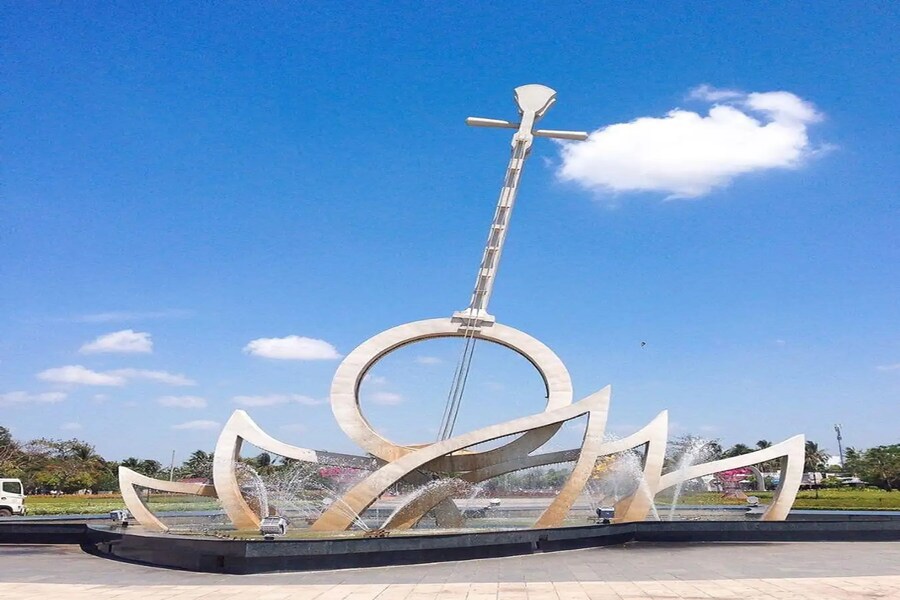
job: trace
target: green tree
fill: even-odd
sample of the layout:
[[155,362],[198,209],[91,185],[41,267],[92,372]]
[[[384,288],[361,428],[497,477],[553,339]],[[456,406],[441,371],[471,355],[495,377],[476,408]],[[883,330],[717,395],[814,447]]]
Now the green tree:
[[212,475],[212,470],[213,454],[202,450],[196,450],[190,456],[182,465],[179,470],[179,476],[183,478],[202,478],[211,479]]
[[104,470],[100,472],[93,488],[95,491],[108,492],[114,492],[119,490],[118,475],[118,464],[114,461],[107,461]]
[[[778,471],[781,467],[781,459],[773,459],[775,460],[766,461],[758,465],[761,471],[767,472]],[[756,441],[756,449],[759,450],[767,449],[773,445],[771,441],[764,439]]]
[[546,473],[546,487],[556,490],[561,489],[569,475],[570,471],[565,469],[550,468]]
[[861,476],[863,452],[853,447],[847,447],[845,451],[844,469],[856,476]]
[[666,448],[665,468],[676,468],[683,463],[686,457],[690,457],[692,463],[716,460],[723,457],[722,448],[718,440],[711,440],[691,435],[683,435],[671,441]]
[[151,459],[145,459],[141,461],[140,467],[143,472],[154,478],[159,478],[164,472],[161,462]]
[[[867,483],[880,487],[889,491],[900,488],[900,444],[894,444],[862,450],[852,447],[845,448],[844,459],[844,468],[839,471],[851,473]],[[807,441],[805,467],[806,472],[838,472],[831,469],[822,469],[830,456],[819,449],[817,444]]]
[[0,426],[0,448],[11,446],[15,444],[15,442],[9,429],[3,426]]
[[158,478],[162,475],[162,466],[160,462],[152,459],[140,459],[133,457],[128,457],[119,464],[134,471],[149,477]]
[[[824,472],[830,455],[819,447],[817,443],[807,439],[805,446],[804,472],[809,473],[821,473],[823,480],[825,476]],[[816,499],[818,499],[819,495],[819,485],[814,485]]]
[[6,477],[13,478],[22,476],[23,472],[22,468],[25,461],[25,456],[19,443],[12,437],[11,433],[6,427],[0,426],[0,477]]
[[129,469],[137,472],[140,467],[141,460],[135,457],[129,457],[121,461],[120,465]]
[[273,456],[267,452],[262,452],[262,453],[247,461],[257,472],[260,476],[271,475],[277,470]]
[[95,450],[93,446],[77,439],[67,440],[58,440],[42,438],[28,442],[24,450],[27,456],[24,477],[27,488],[57,490],[68,493],[84,489],[97,490],[97,486],[108,469],[108,464]]
[[750,453],[754,451],[754,449],[742,443],[737,443],[730,448],[724,452],[723,457],[726,458],[734,457]]
[[866,450],[862,455],[860,463],[862,478],[866,481],[890,491],[900,487],[900,444],[880,446]]
[[805,449],[804,472],[820,472],[824,471],[827,462],[831,456],[823,449],[819,448],[818,444],[810,440],[806,440]]

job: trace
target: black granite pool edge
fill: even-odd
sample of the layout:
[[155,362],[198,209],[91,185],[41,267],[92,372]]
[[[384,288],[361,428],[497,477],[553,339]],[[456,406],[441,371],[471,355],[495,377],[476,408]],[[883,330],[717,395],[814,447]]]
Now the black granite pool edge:
[[863,541],[900,541],[900,518],[840,521],[786,521],[782,522],[736,521],[717,521],[650,522],[531,530],[469,532],[465,533],[323,540],[276,539],[272,541],[223,539],[139,533],[127,530],[111,530],[86,524],[0,523],[0,544],[77,544],[90,553],[121,560],[162,567],[204,572],[244,574],[284,571],[305,571],[423,563],[519,555],[637,542],[666,543]]

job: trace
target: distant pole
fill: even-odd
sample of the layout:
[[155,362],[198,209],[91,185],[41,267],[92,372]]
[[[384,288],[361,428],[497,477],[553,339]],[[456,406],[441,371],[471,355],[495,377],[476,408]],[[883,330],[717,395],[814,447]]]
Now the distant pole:
[[839,457],[842,471],[844,467],[844,455],[842,445],[842,439],[841,424],[835,424],[834,427],[836,434],[839,450]]
[[174,473],[175,450],[172,451],[172,452],[170,464],[170,468],[169,481],[173,481]]

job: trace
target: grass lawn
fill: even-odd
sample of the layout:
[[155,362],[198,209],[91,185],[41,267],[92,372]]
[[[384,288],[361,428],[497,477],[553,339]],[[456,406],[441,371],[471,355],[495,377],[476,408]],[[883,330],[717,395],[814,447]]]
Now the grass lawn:
[[[112,510],[125,508],[125,504],[120,495],[116,494],[105,495],[28,496],[25,502],[29,515],[78,514],[98,514],[107,513]],[[215,499],[185,495],[151,494],[149,505],[151,510],[176,511],[196,510],[201,511],[218,509],[219,505]]]
[[[889,492],[877,489],[861,489],[838,488],[834,489],[819,489],[817,500],[815,490],[801,490],[798,495],[793,507],[799,509],[860,510],[900,510],[900,491]],[[682,494],[678,504],[699,505],[721,505],[726,504],[745,505],[746,501],[741,499],[723,498],[721,494],[716,492],[695,492]],[[748,496],[755,495],[764,503],[768,503],[773,496],[773,492],[746,492]],[[657,498],[658,505],[670,502],[670,498]]]
[[[861,510],[900,510],[900,491],[887,492],[875,489],[862,489],[820,489],[817,500],[815,491],[805,490],[799,492],[794,508],[803,509]],[[107,513],[111,510],[124,508],[124,503],[120,495],[106,495],[28,496],[25,502],[30,515],[66,514],[94,514]],[[150,494],[150,509],[162,511],[215,510],[220,507],[215,499],[185,495],[158,494]],[[717,492],[683,493],[678,504],[697,505],[720,505],[724,504],[745,505],[745,500],[724,498]],[[774,492],[748,492],[748,495],[756,495],[764,503],[769,502]],[[659,496],[656,504],[663,507],[670,501],[670,497]]]

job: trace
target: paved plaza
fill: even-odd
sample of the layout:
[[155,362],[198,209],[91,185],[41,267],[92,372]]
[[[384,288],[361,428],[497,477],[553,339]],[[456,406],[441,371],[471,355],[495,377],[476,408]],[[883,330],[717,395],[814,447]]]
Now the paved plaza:
[[633,543],[622,546],[504,558],[421,565],[304,573],[280,573],[242,576],[194,573],[141,566],[91,556],[72,546],[0,546],[0,600],[115,598],[186,599],[245,598],[249,600],[315,599],[320,600],[486,600],[496,598],[515,600],[588,599],[602,600],[664,598],[815,599],[900,598],[900,543],[763,543],[674,545]]

